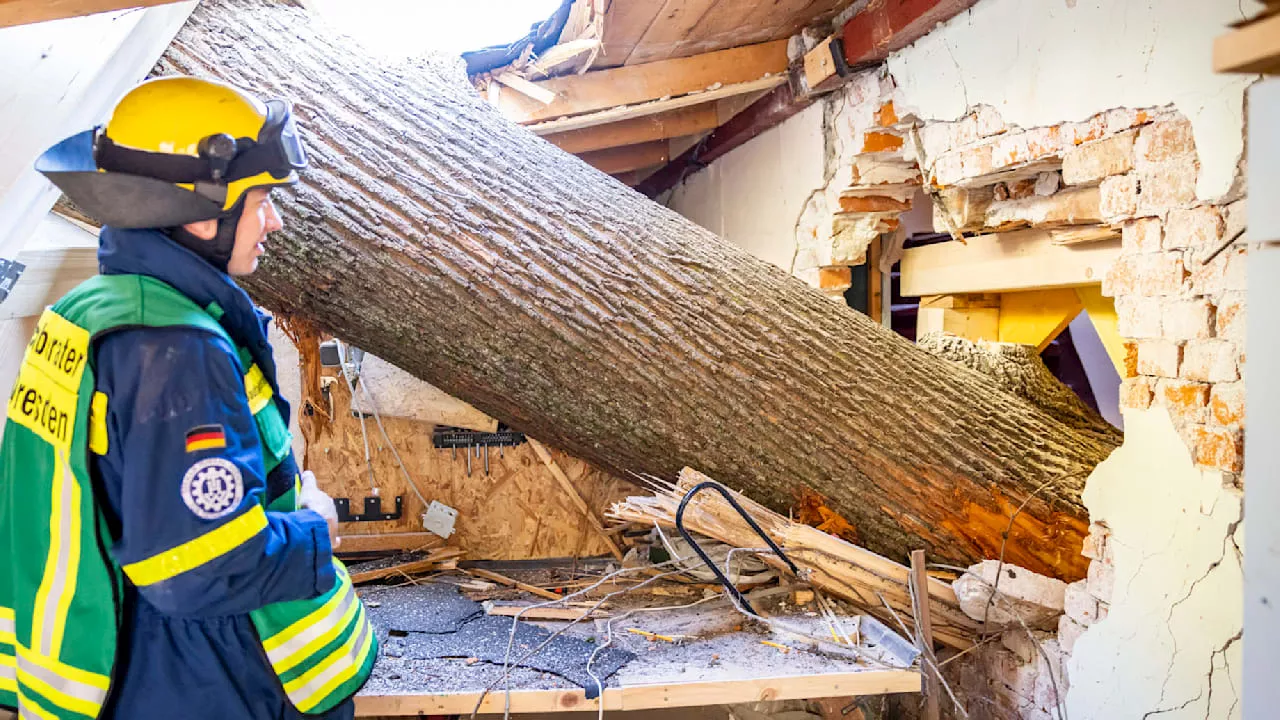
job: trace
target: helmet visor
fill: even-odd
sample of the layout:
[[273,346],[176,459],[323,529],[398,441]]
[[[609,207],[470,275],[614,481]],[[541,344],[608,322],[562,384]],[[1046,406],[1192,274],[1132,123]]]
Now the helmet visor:
[[283,178],[293,171],[305,169],[308,164],[306,153],[288,102],[280,99],[268,100],[268,115],[257,141],[257,145],[263,148],[271,157],[268,170],[274,177]]

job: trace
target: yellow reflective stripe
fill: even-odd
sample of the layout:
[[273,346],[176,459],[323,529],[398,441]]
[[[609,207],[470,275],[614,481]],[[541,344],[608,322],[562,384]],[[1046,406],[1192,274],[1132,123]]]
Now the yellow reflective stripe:
[[0,607],[0,643],[12,645],[16,643],[15,631],[16,629],[13,609]]
[[[321,618],[330,614],[335,606],[342,602],[344,592],[340,588],[332,597],[319,607],[279,632],[263,641],[263,647],[268,653],[291,641],[319,622]],[[343,568],[335,563],[336,583],[340,585],[345,584],[350,588],[346,573]]]
[[246,392],[251,413],[256,414],[264,408],[273,396],[273,390],[259,367],[255,362],[244,375]]
[[123,570],[134,584],[140,586],[151,585],[199,567],[229,552],[255,536],[267,527],[267,518],[261,505],[254,505],[249,511],[192,540],[143,560],[123,566]]
[[292,640],[268,652],[268,656],[277,674],[283,674],[334,640],[342,630],[348,627],[360,604],[352,586],[348,585],[345,592],[340,593],[342,600],[327,617],[312,626]]
[[106,455],[109,448],[109,443],[106,422],[108,397],[100,391],[95,391],[92,397],[89,415],[88,444],[90,451],[98,455]]
[[0,691],[6,690],[12,692],[16,692],[16,657],[10,654],[0,654]]
[[40,667],[46,671],[62,677],[72,682],[100,690],[105,693],[111,684],[108,676],[95,673],[78,668],[55,659],[44,656],[20,644],[16,646],[19,659],[24,663]]
[[352,677],[364,663],[373,647],[369,634],[370,630],[362,605],[360,604],[357,619],[360,629],[349,638],[347,642],[324,661],[303,675],[286,685],[285,690],[299,711],[306,712],[317,705],[334,689]]
[[42,697],[60,708],[92,717],[96,717],[105,701],[109,685],[107,677],[88,672],[40,655],[18,645],[17,680],[19,685],[36,691]]
[[76,592],[81,551],[82,520],[81,515],[81,486],[68,464],[65,464],[65,481],[70,487],[68,507],[64,508],[69,525],[66,536],[65,565],[59,569],[62,575],[55,604],[52,631],[52,642],[47,653],[54,658],[60,657],[71,602]]
[[70,520],[68,513],[70,489],[66,478],[70,473],[66,466],[66,459],[61,451],[55,451],[56,458],[51,483],[51,495],[49,525],[49,546],[42,578],[36,594],[32,621],[31,640],[33,646],[37,651],[49,655],[54,654],[53,639],[57,605],[61,592],[61,582],[66,576],[60,576],[60,569],[65,569],[66,553],[70,544],[68,537]]
[[35,702],[32,702],[30,697],[22,692],[22,688],[17,688],[19,716],[19,720],[28,720],[31,718],[35,718],[39,720],[59,720],[54,716],[45,710]]

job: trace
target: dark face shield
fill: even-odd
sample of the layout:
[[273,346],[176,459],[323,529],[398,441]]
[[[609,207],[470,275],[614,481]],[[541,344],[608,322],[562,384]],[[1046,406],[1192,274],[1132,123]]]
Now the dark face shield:
[[309,163],[289,105],[285,100],[274,99],[267,102],[268,115],[257,141],[255,150],[260,149],[264,154],[264,167],[273,177],[283,178],[293,171],[305,169]]

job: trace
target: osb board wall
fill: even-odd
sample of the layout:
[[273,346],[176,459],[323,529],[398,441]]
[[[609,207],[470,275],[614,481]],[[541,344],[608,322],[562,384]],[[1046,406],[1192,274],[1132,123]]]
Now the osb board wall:
[[[528,444],[489,452],[489,475],[484,474],[483,459],[472,459],[472,473],[468,478],[463,450],[454,461],[451,451],[432,447],[432,423],[385,416],[382,422],[410,475],[428,501],[437,500],[460,512],[449,544],[466,549],[466,559],[499,560],[604,555],[609,551]],[[320,487],[333,496],[350,498],[353,513],[363,512],[363,498],[371,494],[359,419],[350,415],[348,390],[341,379],[330,385],[335,420],[310,444],[308,457]],[[342,536],[422,531],[421,516],[426,509],[406,484],[404,477],[371,416],[365,421],[374,473],[384,509],[391,511],[396,495],[404,495],[404,513],[399,520],[342,524]],[[552,456],[592,510],[600,511],[615,500],[636,492],[635,486],[550,447]]]

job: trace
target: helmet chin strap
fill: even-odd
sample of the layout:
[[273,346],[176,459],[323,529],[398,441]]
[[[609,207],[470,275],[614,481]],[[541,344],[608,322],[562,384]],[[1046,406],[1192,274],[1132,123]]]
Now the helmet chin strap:
[[168,229],[169,236],[180,245],[192,251],[221,272],[226,273],[235,246],[236,232],[243,209],[243,201],[218,217],[217,231],[212,239],[204,239],[193,234],[181,226]]

